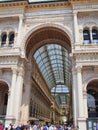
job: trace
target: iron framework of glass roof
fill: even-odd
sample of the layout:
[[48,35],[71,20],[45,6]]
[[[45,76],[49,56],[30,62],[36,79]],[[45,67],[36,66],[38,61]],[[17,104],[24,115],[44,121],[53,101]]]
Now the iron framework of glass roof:
[[46,45],[40,48],[35,52],[34,57],[42,73],[42,74],[46,81],[50,89],[52,94],[55,98],[57,100],[57,104],[59,105],[63,103],[68,103],[68,99],[65,98],[69,96],[65,96],[68,95],[70,90],[69,91],[70,87],[71,75],[70,69],[71,70],[70,68],[71,62],[69,58],[69,53],[66,49],[59,45],[55,44],[48,44],[50,45]]

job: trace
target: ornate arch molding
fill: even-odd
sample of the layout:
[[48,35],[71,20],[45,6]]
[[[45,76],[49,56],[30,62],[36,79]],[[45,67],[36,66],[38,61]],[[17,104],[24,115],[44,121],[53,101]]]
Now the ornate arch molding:
[[[39,32],[40,34],[40,31],[42,31],[46,29],[48,33],[48,29],[50,29],[54,31],[54,30],[58,32],[60,33],[58,34],[62,34],[65,38],[66,36],[66,38],[68,41],[70,45],[71,46],[72,45],[73,41],[73,38],[71,30],[67,27],[62,26],[57,24],[52,24],[48,23],[46,24],[42,24],[30,29],[26,34],[23,39],[22,41],[23,45],[22,43],[22,48],[26,49],[25,50],[25,53],[28,58],[28,55],[30,54],[27,54],[28,44],[31,44],[31,41],[32,37],[36,36]],[[41,41],[36,42],[38,43]],[[71,49],[71,48],[70,46],[70,51]],[[44,38],[43,41],[45,40]],[[29,51],[30,53],[30,50]]]
[[91,28],[96,27],[97,29],[98,25],[98,24],[92,21],[93,22],[86,22],[83,26],[83,28]]
[[59,40],[53,39],[48,39],[46,40],[42,41],[38,43],[38,47],[37,49],[37,46],[34,46],[31,50],[28,57],[29,61],[31,61],[29,60],[33,57],[32,56],[35,52],[35,51],[43,45],[46,45],[48,41],[48,44],[55,43],[53,44],[58,44],[62,46],[63,46],[64,43],[66,47],[68,45],[63,42]]
[[83,91],[86,92],[87,91],[87,87],[89,83],[95,80],[98,80],[98,75],[96,76],[93,75],[85,79],[84,84]]

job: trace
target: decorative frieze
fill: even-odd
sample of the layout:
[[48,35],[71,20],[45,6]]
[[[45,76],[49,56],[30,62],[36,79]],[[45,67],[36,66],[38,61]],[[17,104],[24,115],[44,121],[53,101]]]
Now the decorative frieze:
[[[6,10],[0,11],[0,17],[4,18],[3,17],[13,16],[11,15],[16,16],[20,15],[18,14],[23,14],[24,12],[23,8],[19,9],[16,9],[18,10],[14,9]],[[0,7],[1,7],[1,6],[0,5]]]
[[90,61],[92,62],[93,61],[97,61],[98,63],[98,53],[84,53],[80,54],[82,53],[77,53],[76,55],[75,53],[76,59],[76,61],[79,61],[77,62],[82,61],[87,61],[85,62]]
[[79,12],[87,10],[86,11],[88,10],[89,12],[89,10],[92,11],[90,10],[95,9],[98,11],[98,4],[85,4],[87,3],[83,4],[73,5],[73,9],[75,10],[79,10]]
[[13,66],[14,65],[18,66],[16,65],[19,64],[19,56],[0,56],[0,67],[3,68],[1,67],[7,68],[8,66],[8,68]]

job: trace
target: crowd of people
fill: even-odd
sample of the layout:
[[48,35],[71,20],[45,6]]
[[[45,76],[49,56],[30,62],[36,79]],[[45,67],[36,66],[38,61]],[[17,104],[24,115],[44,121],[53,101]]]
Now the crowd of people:
[[76,127],[71,126],[73,125],[69,125],[63,124],[64,125],[60,124],[48,124],[38,123],[34,123],[32,124],[28,123],[24,125],[25,124],[20,124],[17,126],[13,125],[15,124],[10,123],[10,124],[6,126],[7,125],[4,126],[1,122],[0,124],[0,130],[78,130],[78,128]]

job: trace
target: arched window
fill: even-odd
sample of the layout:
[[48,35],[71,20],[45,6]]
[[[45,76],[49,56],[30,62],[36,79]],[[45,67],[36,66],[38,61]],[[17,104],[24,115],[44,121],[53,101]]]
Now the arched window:
[[98,117],[98,92],[94,91],[96,90],[91,89],[89,90],[88,90],[87,94],[88,92],[87,96],[87,100],[88,112],[88,117]]
[[93,29],[92,32],[93,43],[98,43],[98,31],[95,29]]
[[14,43],[14,33],[11,33],[9,36],[9,47],[13,47]]
[[89,44],[90,42],[90,34],[89,30],[85,29],[83,32],[84,44]]
[[1,40],[1,47],[5,47],[6,45],[7,34],[5,32],[3,35],[2,33]]

